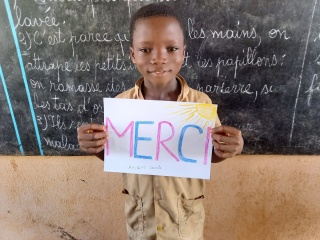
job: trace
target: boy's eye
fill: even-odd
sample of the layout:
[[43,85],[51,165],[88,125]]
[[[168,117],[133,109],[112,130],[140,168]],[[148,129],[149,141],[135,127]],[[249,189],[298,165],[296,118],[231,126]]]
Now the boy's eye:
[[141,53],[146,53],[150,52],[150,49],[146,48],[140,48],[139,51],[143,52]]
[[173,52],[178,50],[178,48],[176,47],[170,47],[168,48],[167,48],[169,52]]

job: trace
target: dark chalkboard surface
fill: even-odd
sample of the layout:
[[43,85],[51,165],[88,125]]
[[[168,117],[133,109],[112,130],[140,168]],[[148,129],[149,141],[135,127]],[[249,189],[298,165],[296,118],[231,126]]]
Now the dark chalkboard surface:
[[[244,154],[320,154],[320,0],[314,0],[206,0],[202,1],[182,0],[169,0],[164,2],[180,10],[183,16],[187,39],[187,51],[183,67],[181,72],[191,86],[208,94],[214,102],[219,105],[218,112],[223,124],[234,126],[242,130],[245,141]],[[82,155],[77,144],[76,127],[87,122],[103,122],[102,97],[114,97],[119,93],[132,87],[139,75],[129,58],[129,21],[131,14],[140,7],[153,1],[135,0],[0,0],[0,98],[1,102],[0,147],[0,154],[5,155],[19,154],[32,155]]]

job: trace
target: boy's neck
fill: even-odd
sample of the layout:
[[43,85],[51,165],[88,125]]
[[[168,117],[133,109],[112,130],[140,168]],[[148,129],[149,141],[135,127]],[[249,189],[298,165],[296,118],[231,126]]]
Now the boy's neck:
[[179,94],[180,96],[181,91],[181,87],[179,82],[176,78],[175,81],[171,81],[168,85],[162,87],[156,86],[144,81],[142,84],[141,89],[144,99],[149,100],[156,100],[173,101],[177,101]]

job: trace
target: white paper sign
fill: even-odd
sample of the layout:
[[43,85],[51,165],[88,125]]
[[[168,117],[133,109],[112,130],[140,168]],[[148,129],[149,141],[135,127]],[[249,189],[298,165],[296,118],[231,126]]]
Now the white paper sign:
[[217,113],[217,105],[211,104],[193,103],[166,101],[159,101],[126,99],[104,98],[104,114],[105,124],[108,134],[108,139],[105,147],[104,166],[104,171],[115,172],[169,176],[193,178],[210,179],[212,144],[210,132],[210,128],[214,126]]

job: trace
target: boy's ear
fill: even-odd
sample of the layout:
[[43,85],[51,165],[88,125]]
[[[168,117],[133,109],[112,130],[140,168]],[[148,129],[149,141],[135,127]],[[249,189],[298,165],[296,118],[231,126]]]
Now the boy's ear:
[[134,53],[134,51],[132,47],[130,47],[130,55],[131,59],[134,64],[136,63]]
[[185,58],[186,45],[184,45],[183,51],[183,55]]

